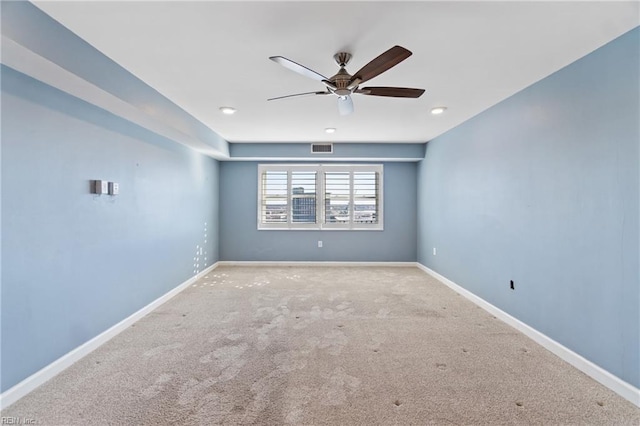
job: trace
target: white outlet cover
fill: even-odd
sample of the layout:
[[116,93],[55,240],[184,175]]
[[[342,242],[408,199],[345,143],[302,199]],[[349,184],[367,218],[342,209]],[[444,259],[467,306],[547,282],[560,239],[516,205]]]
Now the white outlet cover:
[[108,193],[111,195],[118,195],[119,193],[119,184],[115,182],[108,182]]

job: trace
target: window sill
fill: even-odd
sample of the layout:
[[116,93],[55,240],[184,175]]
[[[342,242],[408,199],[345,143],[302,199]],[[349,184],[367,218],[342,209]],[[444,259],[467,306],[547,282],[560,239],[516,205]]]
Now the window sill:
[[337,232],[344,231],[384,231],[384,228],[378,227],[362,227],[346,228],[329,227],[325,228],[309,227],[302,227],[298,228],[294,227],[258,227],[257,230],[260,231],[313,231],[311,232],[324,231]]

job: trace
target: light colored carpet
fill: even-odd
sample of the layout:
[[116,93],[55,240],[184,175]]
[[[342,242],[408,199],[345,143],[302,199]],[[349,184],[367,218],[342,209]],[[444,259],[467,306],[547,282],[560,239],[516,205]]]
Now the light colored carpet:
[[185,425],[244,424],[267,425],[319,425],[580,424],[640,424],[640,410],[416,268],[310,267],[220,267],[81,361],[5,410],[1,415],[34,419],[40,424],[67,425]]

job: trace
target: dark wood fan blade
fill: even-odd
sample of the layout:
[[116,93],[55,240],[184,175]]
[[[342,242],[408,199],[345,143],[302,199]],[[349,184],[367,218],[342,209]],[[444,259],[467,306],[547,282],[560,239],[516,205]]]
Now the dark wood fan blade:
[[412,98],[417,98],[421,96],[425,91],[424,89],[408,88],[394,87],[367,87],[360,89],[356,90],[356,93],[375,96],[395,97]]
[[386,71],[412,55],[412,52],[400,46],[394,46],[371,61],[362,68],[353,76],[352,80],[360,79],[360,83],[367,81]]
[[277,97],[266,99],[269,101],[283,99],[287,98],[303,96],[320,95],[326,95],[331,94],[330,92],[326,91],[317,91],[315,92],[307,92],[289,95],[288,95]]
[[288,59],[281,56],[273,56],[269,58],[269,59],[295,72],[318,81],[328,80],[326,77],[306,67]]

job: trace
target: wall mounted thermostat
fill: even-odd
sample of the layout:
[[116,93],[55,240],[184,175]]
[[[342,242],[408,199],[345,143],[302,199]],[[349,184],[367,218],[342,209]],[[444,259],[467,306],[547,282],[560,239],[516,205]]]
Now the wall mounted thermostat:
[[118,195],[119,193],[119,184],[115,182],[109,182],[108,185],[108,193],[111,195]]

